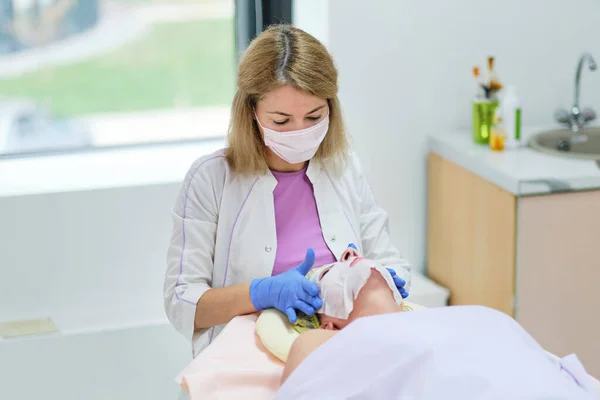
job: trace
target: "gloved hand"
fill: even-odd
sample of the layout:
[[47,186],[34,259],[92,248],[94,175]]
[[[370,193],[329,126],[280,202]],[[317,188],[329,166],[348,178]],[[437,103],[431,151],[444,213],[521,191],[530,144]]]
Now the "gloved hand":
[[297,321],[296,309],[301,311],[308,315],[314,314],[316,310],[322,307],[322,300],[318,297],[319,289],[315,284],[305,277],[308,272],[313,266],[315,259],[314,249],[308,248],[304,262],[294,268],[279,275],[275,276],[257,279],[253,280],[250,286],[250,295],[252,303],[257,310],[263,310],[269,308],[275,308],[287,315],[290,322],[293,323]]
[[404,299],[408,297],[408,293],[404,287],[406,284],[406,282],[396,274],[395,270],[391,269],[392,268],[387,268],[387,269],[390,273],[394,281],[394,282],[402,297]]

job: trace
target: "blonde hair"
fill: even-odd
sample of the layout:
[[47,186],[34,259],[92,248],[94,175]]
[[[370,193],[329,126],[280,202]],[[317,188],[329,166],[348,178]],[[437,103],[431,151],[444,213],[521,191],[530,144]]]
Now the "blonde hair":
[[235,172],[243,174],[264,174],[268,169],[265,156],[265,145],[257,124],[253,117],[256,104],[265,93],[284,85],[292,85],[313,95],[327,100],[329,108],[329,129],[314,158],[329,164],[337,175],[343,167],[349,150],[349,145],[343,124],[340,105],[337,97],[338,89],[337,82],[338,74],[331,56],[326,49],[317,39],[305,32],[290,25],[283,24],[269,27],[254,39],[245,52],[239,64],[237,79],[237,90],[233,100],[228,138],[229,145],[225,152],[228,163]]

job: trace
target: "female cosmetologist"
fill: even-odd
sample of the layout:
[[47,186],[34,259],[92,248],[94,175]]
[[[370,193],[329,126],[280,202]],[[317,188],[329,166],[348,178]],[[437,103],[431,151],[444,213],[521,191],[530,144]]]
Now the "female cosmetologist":
[[336,261],[351,243],[361,254],[388,266],[403,297],[407,296],[410,266],[391,243],[387,230],[387,214],[376,203],[356,156],[350,153],[337,96],[337,72],[330,54],[318,40],[301,30],[288,25],[278,25],[268,29],[253,40],[240,62],[238,74],[238,88],[233,101],[227,149],[197,159],[187,174],[173,209],[174,222],[164,286],[164,299],[167,316],[178,331],[193,343],[194,356],[207,346],[233,317],[269,308],[277,308],[295,322],[297,309],[310,315],[322,306],[317,287],[304,276],[310,268]]

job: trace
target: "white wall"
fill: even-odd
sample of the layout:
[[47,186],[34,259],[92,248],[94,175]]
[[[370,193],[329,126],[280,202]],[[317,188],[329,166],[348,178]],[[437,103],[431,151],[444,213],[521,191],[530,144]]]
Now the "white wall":
[[[154,320],[165,317],[161,294],[166,262],[166,253],[172,225],[170,211],[179,189],[179,184],[147,186],[8,197],[0,197],[0,262],[2,273],[0,281],[0,315],[4,321],[50,316],[54,318],[58,313],[66,317],[90,314],[101,316],[112,313],[136,315],[138,319]],[[106,322],[115,320],[109,316]]]
[[329,8],[328,4],[329,0],[295,0],[293,3],[292,17],[294,26],[304,30],[315,37],[327,46],[329,38],[328,20],[329,18],[328,12]]
[[0,340],[0,399],[79,399],[176,399],[180,390],[174,378],[192,358],[190,344],[169,325],[163,310],[162,291],[167,249],[171,232],[171,218],[170,211],[181,184],[175,183],[6,197],[0,197],[0,322],[50,317],[60,330],[59,334]]
[[183,349],[178,340],[178,335],[168,324],[148,324],[125,328],[100,330],[77,334],[40,336],[33,338],[13,340],[0,344],[0,398],[22,400],[46,399],[51,400],[138,400],[176,400],[181,391],[174,378],[189,361],[192,356],[188,345]]
[[[578,57],[582,51],[591,51],[600,63],[600,3],[596,0],[578,0],[570,2],[555,0],[507,0],[500,2],[473,0],[452,1],[434,0],[425,2],[382,0],[329,0],[329,21],[328,44],[340,71],[341,98],[347,124],[355,145],[364,162],[374,190],[380,202],[390,213],[390,227],[394,241],[419,271],[426,268],[426,138],[429,133],[463,130],[470,135],[470,101],[475,88],[471,73],[473,65],[483,65],[488,54],[496,57],[497,70],[504,83],[517,85],[522,103],[524,124],[551,123],[554,110],[559,106],[566,107],[572,103],[574,71]],[[591,73],[587,70],[583,73],[582,104],[595,106],[596,111],[600,112],[600,72]]]

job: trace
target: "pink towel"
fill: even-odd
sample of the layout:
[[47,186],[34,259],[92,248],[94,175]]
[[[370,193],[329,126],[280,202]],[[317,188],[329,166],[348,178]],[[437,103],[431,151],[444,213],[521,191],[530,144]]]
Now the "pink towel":
[[177,379],[190,394],[191,399],[273,399],[279,387],[284,364],[269,353],[264,347],[255,333],[255,325],[258,313],[234,318],[223,330],[219,336],[182,371]]

